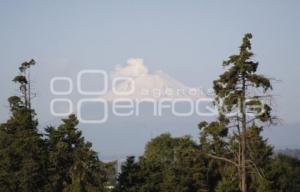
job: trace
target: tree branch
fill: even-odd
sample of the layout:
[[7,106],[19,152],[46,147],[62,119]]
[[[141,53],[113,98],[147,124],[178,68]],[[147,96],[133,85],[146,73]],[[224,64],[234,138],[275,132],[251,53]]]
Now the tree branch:
[[213,159],[222,160],[226,162],[230,163],[237,167],[239,167],[239,165],[235,162],[227,158],[223,157],[216,156],[211,154],[207,154],[207,156],[213,158]]

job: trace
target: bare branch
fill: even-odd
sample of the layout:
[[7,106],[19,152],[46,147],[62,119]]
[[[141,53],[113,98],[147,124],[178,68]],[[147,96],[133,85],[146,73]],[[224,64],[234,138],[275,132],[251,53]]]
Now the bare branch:
[[213,158],[213,159],[222,160],[226,162],[230,163],[237,167],[239,167],[239,165],[235,162],[227,158],[223,157],[216,156],[211,154],[207,154],[207,156]]
[[263,172],[259,170],[256,164],[254,164],[256,163],[251,160],[248,160],[249,164],[250,162],[252,166],[256,171],[254,172],[257,173],[261,178],[265,178]]

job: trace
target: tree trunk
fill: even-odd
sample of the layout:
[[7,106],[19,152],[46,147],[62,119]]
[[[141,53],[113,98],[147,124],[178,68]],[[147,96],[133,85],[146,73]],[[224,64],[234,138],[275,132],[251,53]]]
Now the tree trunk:
[[245,131],[243,127],[242,140],[242,150],[241,167],[242,165],[241,170],[241,191],[243,192],[247,192],[247,188],[246,177],[247,174],[246,169],[246,136]]
[[242,116],[242,123],[241,142],[241,164],[241,175],[240,179],[241,185],[241,189],[239,189],[243,192],[247,192],[247,183],[246,178],[247,174],[246,165],[246,135],[247,127],[246,118],[245,99],[246,91],[245,78],[243,78],[242,85],[242,94],[240,104],[241,105],[240,108]]

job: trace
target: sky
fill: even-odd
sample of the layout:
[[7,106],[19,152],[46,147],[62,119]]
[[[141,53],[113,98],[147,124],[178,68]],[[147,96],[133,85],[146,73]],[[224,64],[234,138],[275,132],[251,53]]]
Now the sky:
[[[148,72],[162,71],[177,81],[189,87],[211,88],[213,80],[217,78],[222,72],[222,61],[232,54],[237,52],[243,35],[250,31],[253,35],[253,50],[255,54],[255,60],[260,61],[259,72],[274,79],[274,113],[282,119],[279,126],[284,129],[273,128],[265,134],[270,138],[270,142],[279,147],[300,147],[300,142],[297,136],[300,132],[299,108],[300,104],[299,98],[300,90],[298,85],[300,68],[298,61],[300,38],[300,11],[300,2],[295,0],[243,1],[184,1],[174,0],[159,1],[131,0],[117,1],[91,0],[87,1],[67,0],[63,1],[53,0],[40,1],[36,0],[21,1],[11,0],[2,0],[0,4],[0,50],[1,66],[0,75],[1,79],[0,86],[0,119],[2,123],[9,117],[7,98],[16,93],[17,88],[10,80],[16,75],[18,66],[23,62],[32,58],[36,60],[37,64],[32,71],[32,78],[37,96],[34,101],[34,106],[38,114],[41,130],[48,125],[57,123],[57,119],[50,114],[50,101],[55,97],[50,90],[50,83],[52,78],[58,76],[68,76],[75,82],[79,70],[94,69],[103,70],[111,72],[115,71],[117,65],[126,66],[129,58],[142,58]],[[197,136],[197,118],[188,119],[174,119],[166,121],[159,119],[150,119],[145,120],[125,119],[117,119],[113,122],[90,128],[86,124],[81,127],[86,138],[92,141],[96,150],[105,156],[112,156],[116,154],[140,153],[148,140],[159,133],[169,131],[178,135],[189,134]],[[81,94],[75,93],[70,96],[74,100],[82,98]],[[88,86],[98,85],[96,80]],[[125,142],[128,144],[120,146],[120,142]]]

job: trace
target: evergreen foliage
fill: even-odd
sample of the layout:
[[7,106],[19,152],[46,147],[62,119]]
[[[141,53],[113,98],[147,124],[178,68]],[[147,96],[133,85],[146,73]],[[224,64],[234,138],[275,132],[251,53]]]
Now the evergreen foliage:
[[215,121],[199,123],[200,134],[199,143],[194,142],[189,136],[173,137],[169,134],[163,134],[153,139],[146,145],[144,154],[138,158],[130,156],[121,167],[121,171],[117,176],[115,167],[116,162],[105,163],[101,162],[97,154],[92,148],[92,143],[86,141],[78,127],[78,120],[74,114],[62,120],[62,124],[57,127],[48,126],[45,130],[45,134],[38,133],[38,121],[32,105],[33,94],[30,77],[30,69],[37,63],[33,60],[22,63],[19,69],[19,73],[13,80],[19,87],[19,94],[8,98],[10,113],[9,119],[0,125],[0,192],[143,192],[275,192],[300,192],[300,160],[290,156],[281,154],[273,155],[273,148],[262,135],[265,123],[272,123],[274,119],[271,113],[272,109],[269,102],[270,96],[267,92],[272,89],[271,80],[263,75],[257,74],[258,62],[254,61],[251,44],[252,34],[245,34],[238,54],[230,56],[223,64],[225,71],[218,79],[213,82],[215,94],[214,104],[219,109],[219,114]]

